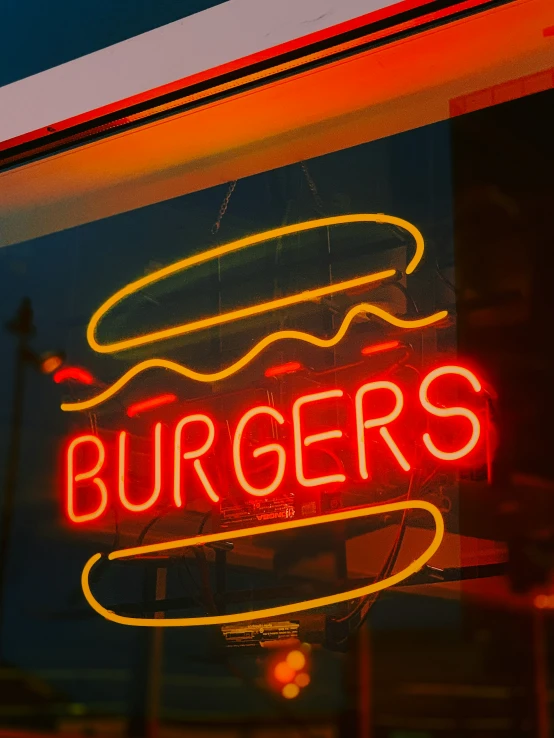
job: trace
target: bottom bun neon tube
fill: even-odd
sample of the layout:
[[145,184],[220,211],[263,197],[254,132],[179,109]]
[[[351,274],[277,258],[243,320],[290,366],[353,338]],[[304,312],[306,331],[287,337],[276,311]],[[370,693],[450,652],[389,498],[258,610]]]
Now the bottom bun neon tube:
[[327,606],[362,597],[397,585],[421,569],[438,550],[444,535],[444,521],[438,508],[431,503],[421,500],[410,500],[400,502],[356,508],[310,518],[253,527],[236,531],[202,535],[177,540],[114,551],[108,555],[108,560],[115,560],[217,542],[301,528],[333,522],[349,520],[407,510],[422,510],[430,514],[434,520],[435,528],[432,541],[425,551],[408,566],[388,577],[365,586],[339,593],[295,603],[250,611],[213,616],[166,618],[137,618],[119,615],[102,606],[92,593],[89,581],[91,570],[102,559],[102,554],[97,553],[90,558],[83,569],[81,580],[84,595],[88,603],[96,612],[109,621],[125,625],[147,627],[186,627],[216,625],[245,622],[281,616]]

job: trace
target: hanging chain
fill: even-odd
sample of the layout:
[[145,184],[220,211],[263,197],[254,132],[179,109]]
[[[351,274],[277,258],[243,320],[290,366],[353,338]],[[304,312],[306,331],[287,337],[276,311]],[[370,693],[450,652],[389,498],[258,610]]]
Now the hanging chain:
[[219,210],[218,217],[211,229],[212,234],[217,234],[220,228],[221,222],[228,208],[229,202],[237,183],[237,180],[230,182],[228,190],[222,202],[221,206]]
[[317,210],[320,214],[324,214],[324,207],[323,202],[320,196],[315,183],[311,175],[305,162],[300,162],[300,165],[305,176],[306,180],[315,202]]

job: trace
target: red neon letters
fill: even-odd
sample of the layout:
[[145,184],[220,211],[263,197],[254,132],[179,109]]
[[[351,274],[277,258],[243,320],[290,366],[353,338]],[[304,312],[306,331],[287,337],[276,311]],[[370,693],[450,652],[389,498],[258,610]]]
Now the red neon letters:
[[[163,433],[159,421],[152,428],[150,475],[143,469],[149,495],[134,493],[128,478],[129,455],[134,448],[125,430],[118,433],[115,448],[109,447],[96,435],[86,434],[73,439],[67,447],[65,465],[67,515],[73,523],[84,523],[97,519],[106,511],[112,485],[122,508],[134,513],[144,512],[172,493],[174,507],[183,508],[192,485],[215,504],[220,500],[221,469],[229,468],[224,477],[231,487],[255,497],[265,497],[284,488],[284,484],[302,489],[342,484],[348,480],[361,482],[372,478],[376,458],[402,473],[410,472],[414,441],[430,457],[445,462],[459,461],[476,449],[481,437],[481,424],[475,411],[444,401],[449,389],[463,392],[465,397],[482,393],[481,383],[474,374],[463,367],[448,365],[431,371],[425,376],[416,392],[406,396],[397,384],[387,380],[367,382],[348,394],[338,388],[302,396],[294,401],[288,418],[274,407],[263,405],[248,409],[229,430],[231,443],[225,447],[227,432],[217,433],[215,421],[204,413],[185,415]],[[420,419],[413,419],[405,408],[407,396],[409,407],[420,407]],[[333,462],[332,468],[315,466],[322,454]],[[341,455],[346,450],[351,463],[347,476]],[[172,434],[172,461],[164,448]],[[402,431],[407,428],[413,429],[411,443]],[[350,419],[342,430],[338,417]]]
[[430,372],[424,379],[420,386],[419,395],[420,401],[425,410],[434,416],[446,418],[458,416],[465,417],[470,422],[472,430],[468,442],[460,449],[450,452],[441,451],[433,442],[429,433],[423,434],[423,442],[431,454],[441,460],[450,461],[461,459],[472,451],[478,443],[481,431],[479,421],[475,413],[466,408],[461,407],[443,408],[437,407],[428,400],[428,391],[432,383],[440,377],[451,375],[458,375],[467,380],[476,393],[481,392],[481,384],[475,375],[467,369],[456,366],[444,366]]
[[[104,445],[100,439],[95,436],[88,434],[76,438],[70,443],[67,450],[66,463],[67,509],[68,516],[73,523],[81,523],[93,520],[101,516],[106,509],[108,501],[108,492],[105,484],[97,475],[103,468],[106,455]],[[76,513],[75,506],[76,484],[81,482],[90,480],[100,493],[100,497],[96,509],[83,513]],[[85,447],[91,444],[95,447],[97,459],[92,468],[75,474],[75,463],[76,449],[81,446]]]
[[343,432],[339,429],[334,429],[319,433],[303,436],[300,410],[305,404],[316,403],[335,398],[343,397],[343,390],[335,389],[298,398],[294,403],[292,410],[294,437],[294,453],[296,477],[299,484],[306,487],[313,487],[328,484],[345,482],[345,474],[339,473],[311,478],[305,477],[304,466],[303,447],[308,447],[313,444],[328,440],[342,438]]
[[161,492],[161,469],[162,465],[161,454],[161,439],[162,423],[157,423],[154,428],[154,488],[152,494],[145,502],[138,504],[133,503],[127,498],[126,483],[126,439],[127,435],[125,431],[119,432],[118,451],[118,488],[120,501],[124,508],[133,512],[141,512],[148,509],[154,505],[158,498]]
[[[194,414],[183,418],[178,422],[175,430],[174,453],[174,500],[177,507],[183,507],[181,483],[182,460],[193,459],[193,467],[208,497],[215,503],[219,501],[219,496],[214,490],[202,466],[200,457],[206,454],[212,447],[215,437],[215,426],[211,418],[203,414]],[[207,439],[198,449],[182,452],[182,436],[185,426],[192,423],[200,423],[205,425],[207,429]]]
[[[402,411],[404,403],[403,393],[397,385],[389,381],[378,381],[365,384],[357,391],[355,398],[357,440],[358,449],[359,471],[362,479],[369,479],[369,474],[367,466],[366,441],[366,430],[379,426],[380,434],[400,466],[405,471],[410,471],[410,465],[403,455],[386,427],[386,425],[396,420]],[[370,393],[378,390],[385,390],[391,392],[396,400],[393,410],[385,416],[365,420],[363,408],[364,404],[368,405],[369,401],[364,402],[364,397]]]
[[247,411],[239,421],[233,439],[233,460],[235,472],[239,483],[243,490],[252,495],[261,497],[269,495],[279,487],[284,477],[286,458],[286,451],[282,445],[275,443],[267,444],[258,448],[253,451],[253,457],[258,458],[264,454],[277,453],[277,469],[273,481],[265,487],[261,488],[255,487],[248,482],[244,473],[241,457],[241,442],[246,425],[250,420],[258,415],[267,415],[271,417],[281,425],[285,422],[284,417],[274,408],[262,406]]

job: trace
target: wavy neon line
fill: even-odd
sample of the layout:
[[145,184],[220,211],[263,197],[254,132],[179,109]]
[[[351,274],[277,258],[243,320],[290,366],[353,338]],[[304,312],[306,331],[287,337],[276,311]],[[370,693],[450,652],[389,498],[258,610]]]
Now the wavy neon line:
[[424,252],[424,240],[420,231],[410,222],[400,218],[383,214],[350,214],[307,221],[274,229],[240,239],[186,258],[130,283],[116,292],[95,311],[87,327],[87,339],[91,348],[98,353],[111,353],[149,344],[214,326],[239,320],[251,316],[314,299],[395,276],[395,270],[389,270],[349,280],[332,285],[303,292],[236,310],[108,344],[99,343],[96,337],[97,328],[102,318],[116,305],[126,298],[147,286],[192,267],[276,238],[328,226],[364,222],[384,223],[397,226],[409,232],[415,240],[416,249],[414,255],[406,268],[406,273],[411,274],[420,262]]
[[405,501],[348,510],[305,519],[263,525],[231,532],[227,531],[115,551],[108,555],[108,560],[114,560],[196,546],[273,532],[277,532],[333,522],[412,509],[424,510],[432,516],[435,524],[434,536],[428,548],[408,566],[395,574],[365,586],[344,592],[285,605],[245,612],[221,615],[184,618],[135,618],[119,615],[101,605],[92,593],[89,581],[91,570],[103,556],[98,553],[93,555],[84,566],[81,578],[83,593],[90,607],[107,620],[124,625],[147,627],[187,627],[229,624],[285,615],[331,605],[365,596],[396,585],[421,569],[438,550],[444,535],[444,522],[438,507],[421,499]]
[[84,401],[62,404],[61,409],[68,412],[86,410],[101,404],[115,395],[137,375],[151,368],[165,368],[189,379],[206,383],[216,382],[231,376],[246,366],[267,347],[277,341],[288,339],[299,340],[321,348],[331,348],[341,341],[355,317],[361,314],[373,314],[388,323],[399,328],[410,329],[422,328],[438,322],[447,317],[447,310],[440,311],[428,317],[411,320],[401,319],[370,303],[362,303],[350,308],[336,334],[328,339],[317,337],[305,332],[293,330],[278,331],[265,337],[241,358],[224,369],[215,372],[205,373],[193,370],[174,361],[158,358],[151,359],[140,362],[126,372],[112,385],[94,397]]

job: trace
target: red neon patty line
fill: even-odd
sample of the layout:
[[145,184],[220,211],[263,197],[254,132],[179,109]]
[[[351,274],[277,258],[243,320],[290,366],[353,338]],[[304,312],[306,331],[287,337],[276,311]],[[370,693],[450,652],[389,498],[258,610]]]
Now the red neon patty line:
[[297,371],[303,367],[301,363],[297,361],[292,361],[287,363],[266,369],[264,373],[266,377],[270,378],[284,374],[292,373]]
[[128,417],[134,417],[142,412],[150,410],[163,405],[169,404],[177,400],[177,396],[171,393],[167,393],[137,402],[129,406],[127,413]]
[[70,380],[76,381],[86,385],[91,385],[94,383],[94,379],[91,373],[86,370],[79,367],[67,366],[56,371],[53,376],[54,382],[58,384]]
[[369,345],[362,348],[361,354],[365,356],[377,353],[393,350],[401,346],[401,342],[397,340],[392,340],[394,341],[385,342],[378,344]]
[[440,311],[427,317],[407,320],[397,317],[370,303],[360,303],[349,309],[335,335],[327,339],[318,337],[306,332],[294,330],[282,330],[263,338],[238,360],[219,371],[206,373],[193,370],[176,362],[158,358],[145,360],[132,367],[110,386],[94,397],[87,400],[70,403],[62,403],[61,410],[70,412],[89,409],[102,404],[115,395],[133,379],[144,371],[153,368],[165,368],[185,378],[204,383],[213,383],[227,378],[238,372],[250,363],[269,346],[278,341],[286,339],[298,340],[322,348],[330,348],[338,344],[345,336],[352,322],[360,314],[373,315],[390,324],[406,330],[412,330],[429,326],[442,321],[449,316],[446,310]]

